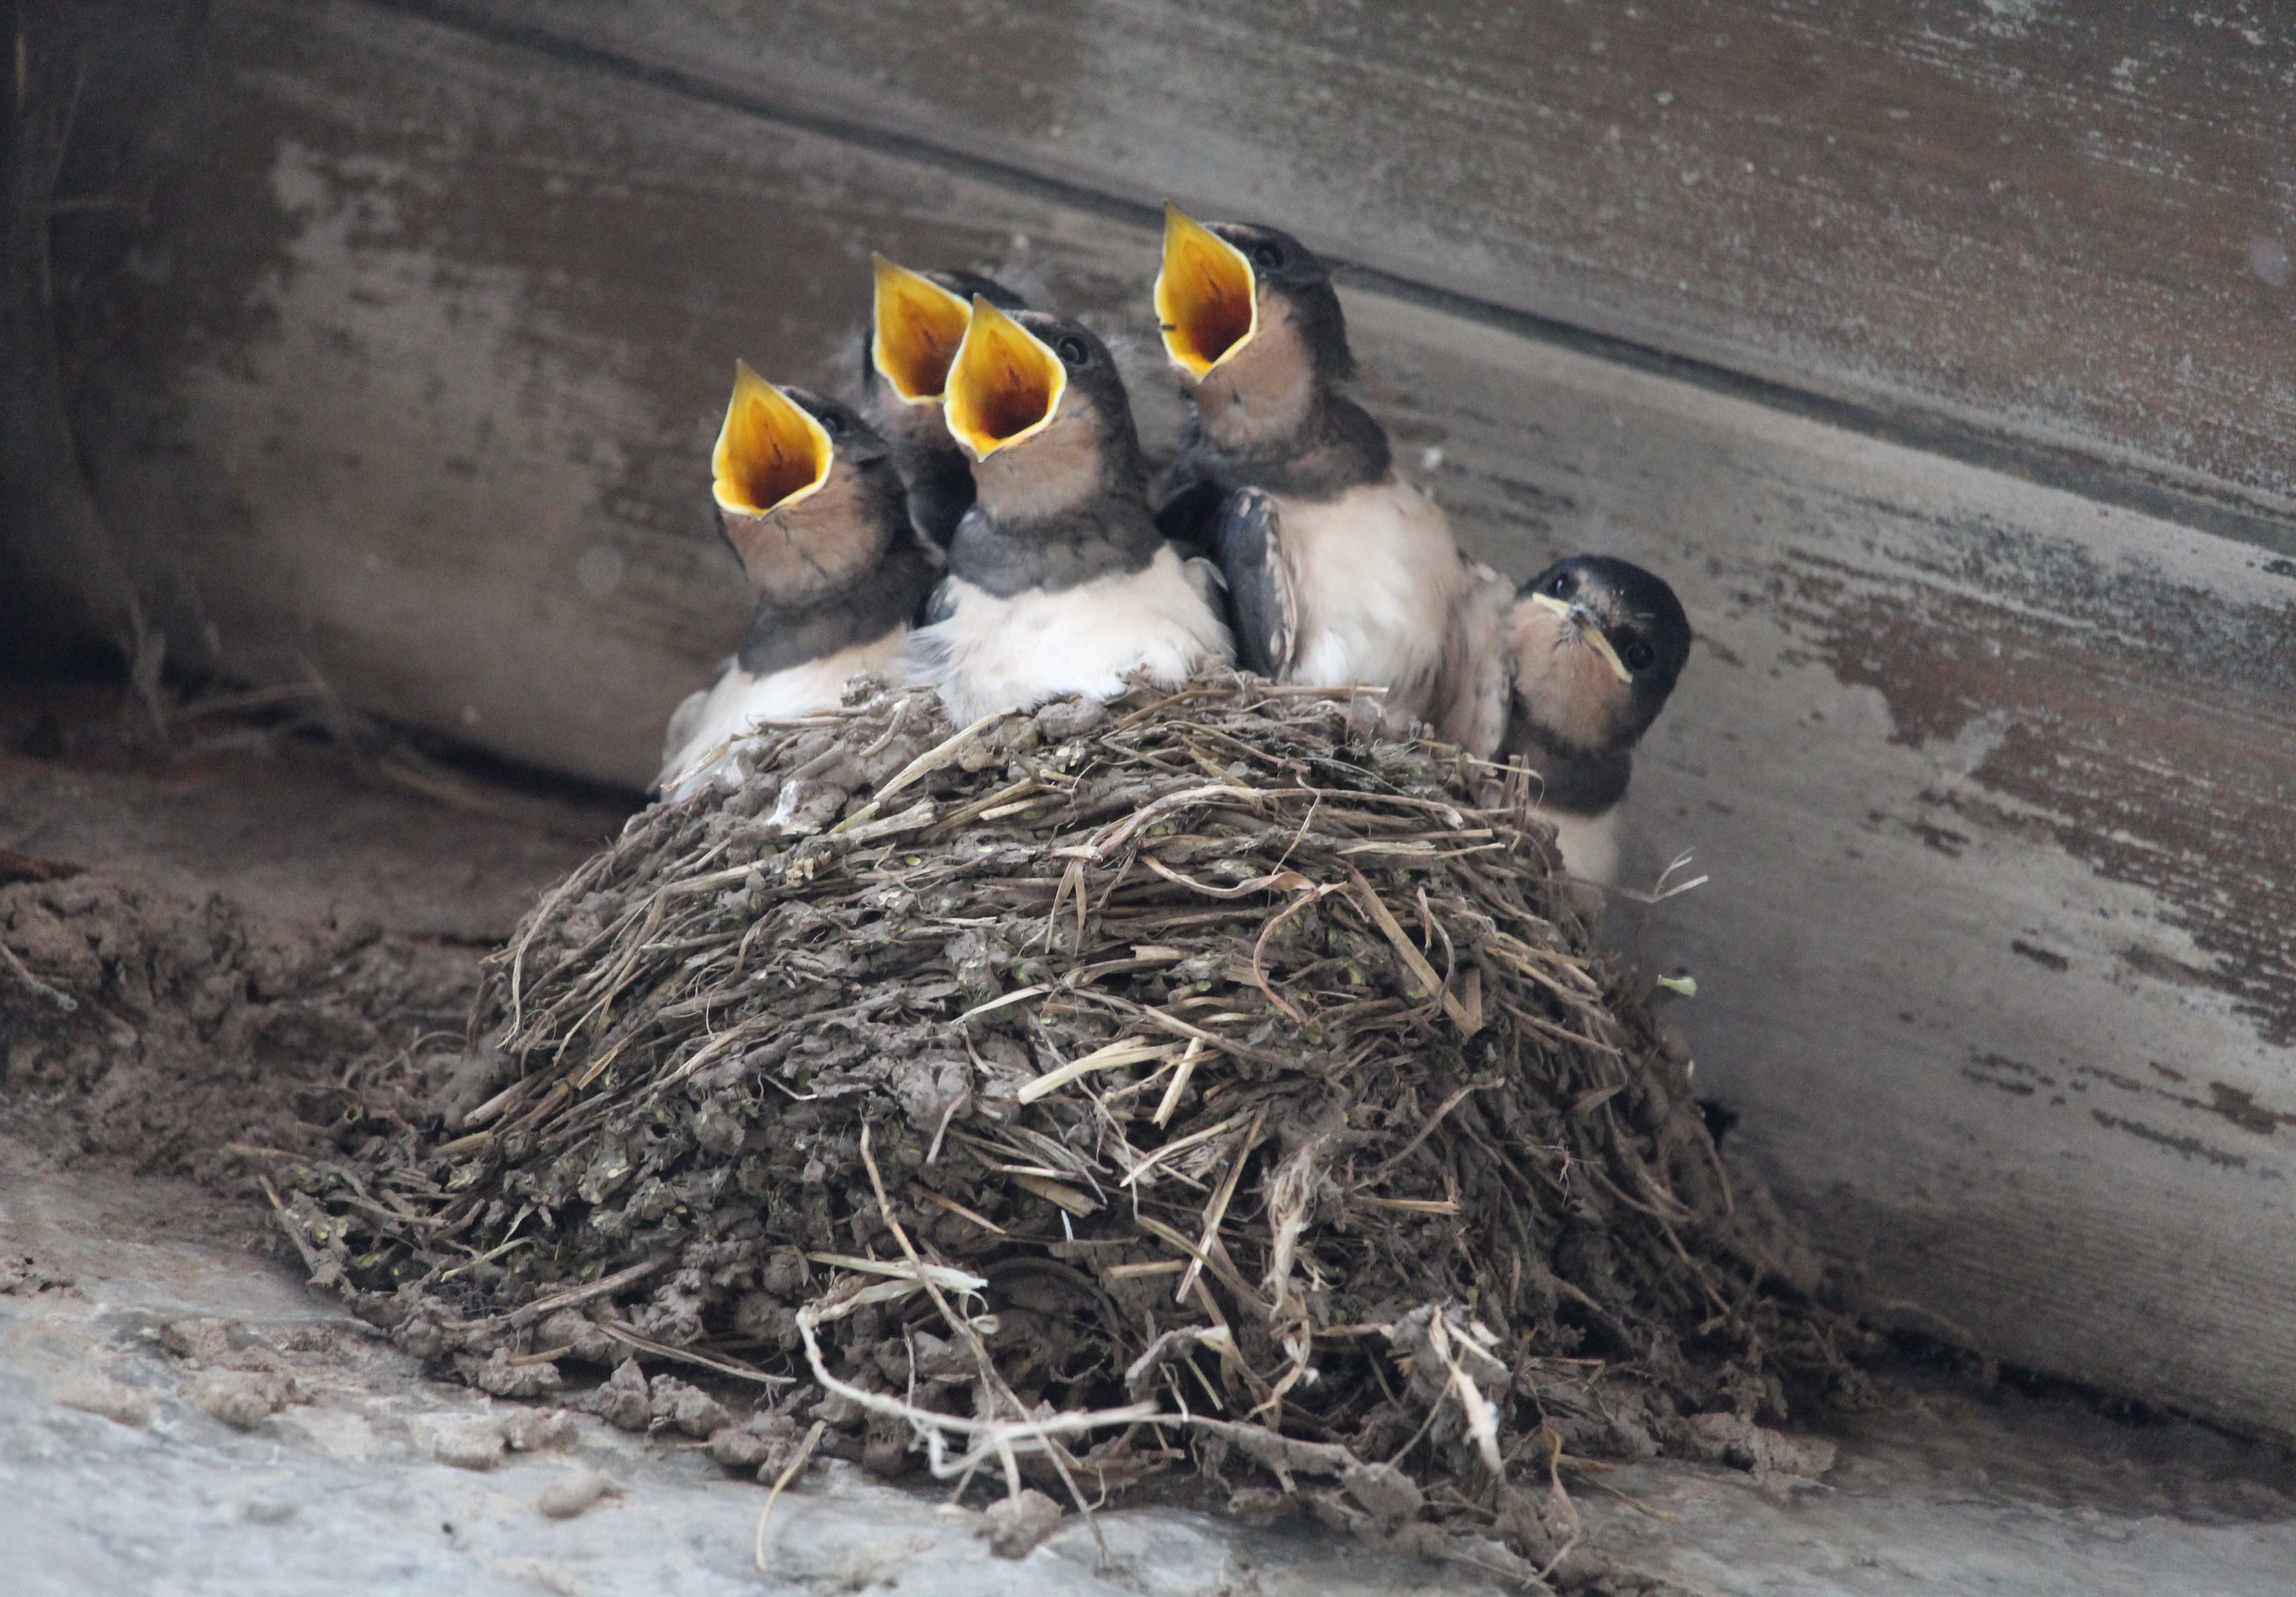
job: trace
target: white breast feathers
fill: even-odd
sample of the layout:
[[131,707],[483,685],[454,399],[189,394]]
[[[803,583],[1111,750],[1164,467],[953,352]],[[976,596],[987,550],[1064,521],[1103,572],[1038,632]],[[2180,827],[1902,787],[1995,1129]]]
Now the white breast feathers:
[[1287,577],[1299,612],[1299,630],[1288,680],[1335,687],[1364,684],[1388,687],[1387,717],[1395,725],[1431,717],[1451,605],[1466,583],[1465,570],[1441,510],[1414,487],[1393,476],[1380,483],[1354,488],[1328,503],[1281,500],[1279,535]]
[[1543,809],[1537,813],[1556,827],[1558,852],[1564,870],[1575,878],[1605,886],[1615,885],[1620,847],[1621,802],[1594,816]]
[[734,749],[758,722],[794,719],[837,708],[849,678],[865,670],[898,682],[907,673],[906,630],[898,628],[870,643],[854,645],[830,655],[758,677],[732,664],[709,690],[688,699],[670,722],[675,746],[668,749],[660,782],[664,801],[673,801],[698,790],[714,777],[733,773]]
[[914,635],[920,672],[939,691],[954,720],[961,725],[999,709],[1024,709],[1070,692],[1106,699],[1122,692],[1128,676],[1143,671],[1159,685],[1177,686],[1200,667],[1231,661],[1234,650],[1226,628],[1168,546],[1142,570],[1103,577],[1056,593],[1034,588],[1004,599],[955,577],[948,581],[949,618]]

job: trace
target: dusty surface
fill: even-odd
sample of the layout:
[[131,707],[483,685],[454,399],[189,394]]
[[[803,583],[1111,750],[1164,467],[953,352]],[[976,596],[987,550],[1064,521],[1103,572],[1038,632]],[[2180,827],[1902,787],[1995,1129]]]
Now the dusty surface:
[[[157,744],[106,710],[101,693],[13,692],[0,706],[0,927],[14,951],[4,971],[16,1006],[0,1046],[6,1078],[0,1129],[141,1172],[192,1172],[230,1187],[232,1169],[258,1150],[324,1147],[357,1102],[418,1090],[429,1058],[458,1044],[481,950],[494,944],[534,892],[612,823],[610,812],[543,806],[510,791],[476,798],[495,815],[408,798],[345,747],[243,725]],[[46,971],[52,988],[23,1002],[34,970]]]
[[[128,1173],[99,1153],[0,1138],[0,1544],[14,1549],[14,1588],[38,1594],[156,1588],[188,1593],[424,1591],[692,1593],[895,1589],[916,1593],[1354,1593],[1500,1591],[1473,1569],[1367,1557],[1297,1521],[1252,1528],[1176,1506],[1103,1516],[1108,1560],[1073,1519],[1020,1561],[993,1557],[980,1512],[878,1484],[846,1463],[818,1465],[775,1510],[763,1577],[750,1564],[760,1489],[723,1470],[671,1426],[644,1436],[433,1382],[289,1270],[261,1209],[168,1175]],[[2041,1597],[2270,1593],[2296,1564],[2296,1472],[2284,1454],[2179,1421],[2114,1422],[2086,1403],[1901,1375],[1879,1411],[1829,1422],[1838,1460],[1819,1483],[1760,1482],[1744,1470],[1664,1461],[1619,1470],[1578,1492],[1588,1527],[1660,1589],[1720,1594],[1990,1591]],[[0,848],[151,872],[157,889],[189,896],[219,882],[288,921],[372,921],[375,944],[474,956],[442,938],[497,937],[537,888],[586,854],[597,813],[558,809],[559,836],[526,822],[490,820],[360,780],[327,749],[295,743],[166,763],[127,757],[97,721],[62,717],[63,757],[22,752],[40,707],[0,692]],[[441,1455],[495,1461],[476,1472]]]
[[[490,1440],[538,1411],[434,1382],[283,1269],[228,1248],[176,1239],[181,1210],[203,1196],[178,1183],[60,1172],[13,1142],[0,1153],[0,1539],[12,1548],[12,1589],[34,1597],[132,1589],[220,1594],[453,1590],[476,1593],[902,1593],[1260,1597],[1519,1591],[1460,1567],[1366,1556],[1300,1521],[1258,1527],[1174,1507],[1103,1515],[1108,1560],[1073,1518],[1022,1560],[993,1557],[978,1510],[875,1483],[854,1465],[825,1463],[779,1503],[767,1532],[768,1574],[750,1563],[761,1489],[723,1470],[672,1428],[641,1437],[580,1415],[565,1440],[516,1453]],[[2296,1473],[2283,1456],[2184,1423],[2118,1424],[2079,1405],[1907,1378],[1895,1382],[1886,1408],[1835,1431],[1839,1460],[1822,1482],[1766,1489],[1738,1470],[1664,1461],[1620,1470],[1580,1494],[1588,1527],[1660,1591],[1752,1596],[1985,1592],[2020,1597],[2243,1597],[2281,1590],[2296,1559]],[[231,1364],[271,1364],[295,1383],[294,1399],[243,1430],[194,1405],[201,1382]],[[477,1436],[500,1462],[480,1471],[440,1462]],[[107,1386],[127,1391],[127,1424],[80,1407]],[[545,1511],[595,1492],[600,1471],[614,1486],[570,1519]],[[201,1350],[196,1320],[226,1323]]]
[[180,716],[164,752],[152,750],[110,688],[0,681],[0,849],[89,867],[127,868],[184,895],[218,892],[265,917],[308,925],[360,926],[420,942],[490,946],[506,937],[543,885],[582,859],[626,817],[607,798],[545,798],[500,785],[472,790],[471,808],[427,800],[372,771],[336,744],[221,717]]

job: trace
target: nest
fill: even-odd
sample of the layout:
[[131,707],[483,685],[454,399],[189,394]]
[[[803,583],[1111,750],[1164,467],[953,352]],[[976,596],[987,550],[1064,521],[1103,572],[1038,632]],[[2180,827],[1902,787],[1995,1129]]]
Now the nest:
[[1377,707],[1233,677],[1099,704],[1070,701],[952,731],[931,697],[862,684],[840,714],[764,730],[737,785],[651,810],[543,899],[490,965],[472,1026],[480,1043],[445,1125],[379,1126],[354,1159],[283,1168],[273,1199],[313,1270],[407,1346],[501,1393],[549,1391],[574,1363],[621,1364],[644,1417],[647,1368],[757,1390],[761,1417],[708,1416],[718,1456],[785,1478],[798,1431],[889,1473],[917,1467],[1094,1500],[1182,1462],[1225,1480],[1240,1509],[1300,1508],[1392,1544],[1449,1547],[1521,1576],[1554,1572],[1577,1538],[1556,1470],[1587,1456],[1648,1455],[1702,1414],[1775,1417],[1792,1378],[1839,1370],[1833,1323],[1807,1302],[1741,1209],[1692,1098],[1684,1050],[1652,1017],[1645,985],[1601,950],[1519,772],[1501,781],[1449,748],[1376,741]]

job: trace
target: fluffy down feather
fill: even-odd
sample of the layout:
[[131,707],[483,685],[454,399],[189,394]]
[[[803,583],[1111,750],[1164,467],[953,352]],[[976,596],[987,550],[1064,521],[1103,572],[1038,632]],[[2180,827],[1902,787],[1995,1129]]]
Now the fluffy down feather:
[[954,576],[947,581],[943,600],[947,618],[912,635],[920,676],[938,689],[954,720],[964,725],[997,709],[1024,709],[1071,692],[1102,699],[1120,692],[1128,676],[1143,671],[1157,684],[1177,686],[1196,670],[1232,659],[1232,644],[1226,627],[1171,548],[1165,547],[1143,569],[1103,577],[1055,593],[1033,588],[1003,599]]
[[908,671],[908,635],[897,629],[874,641],[761,676],[752,676],[729,659],[709,688],[688,696],[670,720],[660,785],[664,801],[672,801],[699,790],[717,775],[731,773],[735,745],[760,722],[799,718],[839,708],[847,682],[864,670],[900,681]]

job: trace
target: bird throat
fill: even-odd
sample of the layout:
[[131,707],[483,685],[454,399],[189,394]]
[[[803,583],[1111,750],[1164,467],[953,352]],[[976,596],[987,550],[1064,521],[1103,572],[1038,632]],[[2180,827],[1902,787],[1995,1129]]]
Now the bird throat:
[[1020,446],[999,451],[972,466],[978,504],[994,520],[1014,530],[1065,517],[1088,505],[1103,490],[1105,476],[1102,443],[1079,406],[1071,406],[1042,432]]
[[801,502],[741,526],[728,514],[727,533],[758,591],[782,604],[805,604],[851,584],[882,559],[896,530],[879,504],[872,504],[857,473],[838,469],[818,492]]
[[1261,329],[1248,346],[1196,383],[1194,397],[1204,440],[1220,453],[1244,455],[1270,453],[1308,434],[1319,398],[1312,356],[1288,314],[1263,315]]
[[1162,545],[1135,468],[1131,475],[1107,451],[1120,446],[1100,436],[1091,417],[1075,413],[1020,446],[974,463],[975,504],[959,524],[949,550],[949,574],[1002,599],[1035,588],[1054,593],[1120,571],[1138,570],[1149,564]]
[[1596,815],[1611,807],[1624,796],[1629,782],[1632,762],[1630,750],[1594,751],[1572,747],[1539,731],[1529,719],[1519,702],[1513,705],[1500,758],[1519,760],[1538,778],[1538,802],[1546,809],[1580,815]]

